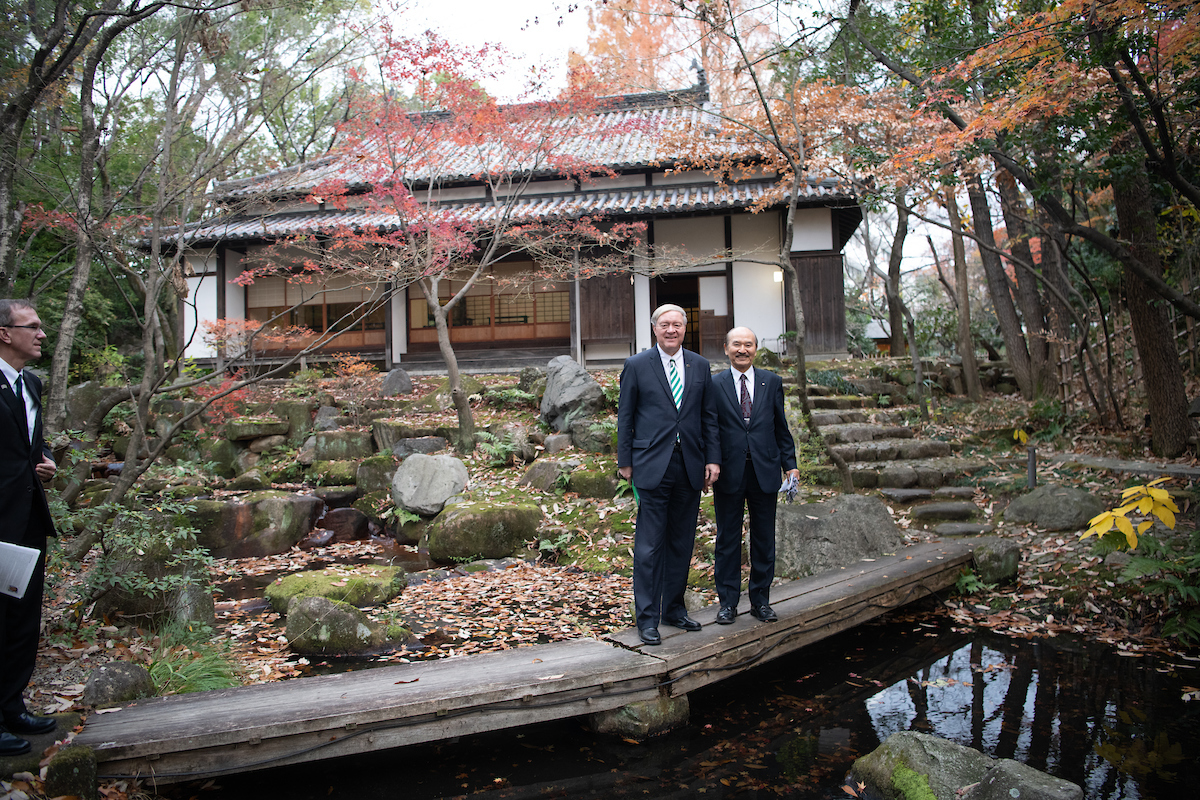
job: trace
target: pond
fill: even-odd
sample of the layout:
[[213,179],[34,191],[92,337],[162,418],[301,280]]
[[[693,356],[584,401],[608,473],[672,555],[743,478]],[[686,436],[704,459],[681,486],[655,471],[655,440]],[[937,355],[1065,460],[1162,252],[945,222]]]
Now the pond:
[[997,757],[1012,758],[1084,786],[1086,800],[1185,798],[1200,781],[1200,699],[1184,699],[1198,694],[1200,658],[1123,657],[1112,647],[1066,639],[1027,640],[956,631],[932,606],[922,606],[849,631],[690,695],[691,723],[684,729],[641,743],[592,735],[574,719],[432,744],[263,771],[160,790],[167,797],[263,798],[439,798],[481,793],[493,798],[543,798],[792,797],[804,800],[847,798],[842,786],[852,762],[898,730],[916,730],[941,736]]

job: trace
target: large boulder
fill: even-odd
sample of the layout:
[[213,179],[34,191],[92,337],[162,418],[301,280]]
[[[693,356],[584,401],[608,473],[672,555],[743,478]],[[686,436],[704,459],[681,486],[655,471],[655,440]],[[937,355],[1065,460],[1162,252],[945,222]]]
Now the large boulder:
[[403,368],[394,368],[385,375],[381,382],[380,392],[383,396],[388,397],[412,393],[413,389],[413,384],[410,376]]
[[121,661],[114,661],[98,667],[90,674],[84,688],[83,702],[94,707],[112,706],[155,695],[155,687],[149,671],[142,665]]
[[1009,759],[993,759],[978,751],[931,735],[910,731],[902,731],[893,734],[874,751],[857,759],[851,769],[852,780],[866,785],[862,795],[894,800],[908,800],[930,796],[940,800],[1081,800],[1084,792],[1078,785],[1049,775]]
[[414,454],[405,459],[394,475],[391,486],[393,499],[397,506],[419,515],[432,516],[441,512],[447,501],[465,489],[469,478],[467,469],[463,462],[456,457],[448,455],[433,456]]
[[610,470],[578,470],[571,473],[567,485],[568,490],[576,493],[582,497],[605,499],[611,499],[616,496],[618,481],[614,473]]
[[687,694],[676,697],[660,696],[654,700],[635,702],[613,710],[591,714],[588,719],[588,725],[594,732],[616,736],[626,739],[642,740],[686,725],[690,715],[690,706]]
[[340,428],[342,420],[345,418],[340,409],[335,406],[327,405],[321,405],[316,412],[313,421],[313,430],[318,432],[325,431],[334,431]]
[[[178,536],[171,530],[176,525],[165,516],[157,522],[168,534],[154,537],[138,537],[141,543],[135,548],[116,551],[105,562],[103,571],[113,574],[112,580],[99,576],[106,589],[95,602],[96,616],[121,617],[159,624],[175,622],[215,625],[215,609],[207,570],[188,554],[198,554],[200,544],[190,535]],[[134,530],[143,523],[120,514],[112,523],[114,530],[129,526]]]
[[1047,531],[1081,530],[1087,527],[1089,520],[1106,510],[1105,504],[1092,493],[1081,489],[1051,484],[1043,484],[1032,491],[1013,500],[1004,511],[1005,522],[1031,523]]
[[777,546],[776,573],[784,577],[799,578],[851,565],[863,558],[872,558],[895,551],[903,546],[903,537],[880,497],[846,494],[822,502],[801,504],[780,504],[777,511],[776,540]]
[[1014,540],[997,537],[986,537],[975,541],[973,549],[974,569],[980,581],[986,584],[994,584],[1012,581],[1017,577],[1020,558],[1020,546]]
[[351,430],[338,430],[336,431],[321,431],[316,434],[316,445],[315,460],[320,461],[343,461],[364,459],[374,454],[370,432]]
[[431,455],[449,447],[449,440],[441,436],[416,437],[402,438],[395,441],[391,448],[392,455],[402,460],[413,454]]
[[589,417],[572,419],[568,426],[571,439],[576,448],[584,452],[602,454],[612,453],[614,447],[613,442],[614,436],[610,426],[603,425],[594,419]]
[[320,597],[345,603],[358,607],[368,607],[384,604],[400,595],[407,583],[407,574],[403,566],[376,566],[332,567],[321,570],[295,573],[278,578],[264,589],[264,595],[276,612],[286,613],[293,598],[300,597]]
[[288,605],[286,635],[293,652],[308,655],[338,655],[361,654],[382,648],[388,640],[406,638],[408,632],[388,631],[351,605],[321,597],[295,597]]
[[487,558],[506,558],[516,552],[526,541],[536,538],[538,528],[543,518],[542,511],[535,502],[510,503],[476,502],[468,501],[447,506],[431,525],[428,532],[428,545],[430,558],[439,563],[456,563]]
[[346,542],[362,540],[369,537],[369,517],[362,512],[352,507],[343,507],[327,511],[321,522],[322,527],[333,532],[333,542]]
[[397,467],[395,458],[390,454],[386,452],[363,460],[356,466],[355,483],[363,493],[369,493],[387,489],[390,485]]
[[557,488],[564,488],[569,475],[581,465],[580,461],[566,459],[562,460],[542,459],[533,463],[519,481],[519,485],[526,485],[544,493],[554,492]]
[[[413,403],[415,409],[433,412],[443,412],[453,408],[449,378],[447,377],[440,382],[432,391],[418,402]],[[460,375],[460,384],[462,389],[468,396],[482,393],[486,387],[476,378],[469,375]]]
[[604,410],[605,400],[602,388],[583,367],[568,356],[558,356],[550,361],[547,367],[547,383],[540,407],[542,419],[557,433],[567,429],[571,419],[594,416]]
[[322,499],[314,496],[267,490],[252,493],[231,501],[200,500],[192,501],[196,511],[189,518],[198,528],[197,541],[215,557],[256,557],[286,552],[311,531],[323,507]]
[[68,388],[67,399],[67,406],[69,418],[74,428],[82,428],[92,412],[107,392],[106,388],[98,381],[86,381]]

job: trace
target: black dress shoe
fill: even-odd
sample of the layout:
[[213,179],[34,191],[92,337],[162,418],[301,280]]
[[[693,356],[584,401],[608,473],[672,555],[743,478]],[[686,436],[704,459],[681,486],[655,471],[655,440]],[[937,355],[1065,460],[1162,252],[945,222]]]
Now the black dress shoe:
[[769,605],[758,606],[752,607],[751,614],[758,620],[762,622],[774,622],[778,620],[777,615]]
[[5,731],[0,731],[0,758],[16,756],[28,753],[31,749],[31,744],[26,740]]
[[680,629],[692,632],[702,630],[702,625],[688,616],[684,616],[676,620],[668,620],[667,624]]
[[716,623],[726,625],[734,623],[737,613],[735,608],[730,606],[721,606],[716,616]]
[[27,713],[13,715],[5,715],[3,719],[3,727],[13,734],[35,735],[45,734],[55,730],[58,721],[52,717],[40,717]]
[[648,645],[660,645],[662,641],[661,636],[657,628],[638,628],[639,636],[642,642]]

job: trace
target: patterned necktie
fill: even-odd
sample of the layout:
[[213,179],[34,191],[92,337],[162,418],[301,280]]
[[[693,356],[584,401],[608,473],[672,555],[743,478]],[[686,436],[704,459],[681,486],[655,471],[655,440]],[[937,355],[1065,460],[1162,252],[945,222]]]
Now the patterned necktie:
[[675,360],[671,358],[668,378],[676,408],[680,408],[683,391],[683,384],[677,370]]
[[19,408],[19,421],[21,428],[25,433],[28,438],[29,435],[27,409],[23,391],[23,373],[19,372],[13,384],[13,390],[17,401],[17,405],[15,410]]
[[748,389],[746,374],[741,374],[741,387],[740,398],[741,412],[744,420],[748,422],[751,416],[752,403]]

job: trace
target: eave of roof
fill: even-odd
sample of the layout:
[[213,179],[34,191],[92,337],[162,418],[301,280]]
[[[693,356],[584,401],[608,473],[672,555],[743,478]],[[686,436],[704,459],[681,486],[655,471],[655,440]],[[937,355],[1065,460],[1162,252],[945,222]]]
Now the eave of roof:
[[[747,209],[767,198],[777,185],[771,181],[748,181],[734,184],[685,184],[523,196],[511,205],[511,216],[514,222],[554,221],[590,216],[619,219]],[[401,220],[398,214],[369,209],[321,210],[256,214],[233,214],[187,226],[181,236],[171,237],[175,244],[192,246],[222,242],[272,241],[292,236],[325,232],[343,228],[391,232],[400,229]],[[438,206],[439,212],[485,226],[508,207],[505,202],[448,202]],[[856,204],[856,198],[842,191],[842,186],[833,180],[810,183],[799,203],[803,206],[842,206]]]

